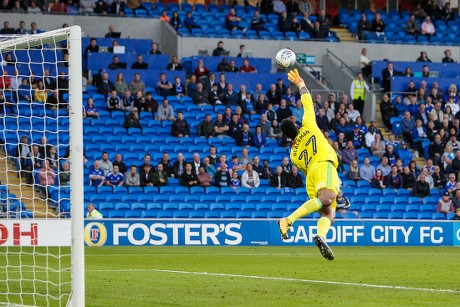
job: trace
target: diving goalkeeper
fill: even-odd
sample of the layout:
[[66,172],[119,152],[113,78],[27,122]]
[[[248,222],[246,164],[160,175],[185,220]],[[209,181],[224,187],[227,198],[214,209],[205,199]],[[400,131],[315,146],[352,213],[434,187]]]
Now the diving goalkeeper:
[[302,205],[289,216],[278,221],[278,225],[283,239],[287,239],[289,229],[296,220],[318,210],[321,216],[317,223],[317,234],[314,238],[314,242],[318,247],[323,257],[329,260],[333,260],[334,256],[332,251],[326,242],[325,238],[335,218],[336,204],[336,196],[340,188],[340,182],[336,169],[338,165],[338,160],[335,150],[331,147],[316,123],[316,119],[313,101],[304,81],[300,76],[296,68],[288,73],[288,79],[297,86],[301,95],[301,100],[304,110],[304,114],[302,120],[302,127],[298,128],[295,123],[288,118],[282,121],[281,129],[283,133],[293,141],[290,157],[292,162],[306,175],[306,188],[310,199]]

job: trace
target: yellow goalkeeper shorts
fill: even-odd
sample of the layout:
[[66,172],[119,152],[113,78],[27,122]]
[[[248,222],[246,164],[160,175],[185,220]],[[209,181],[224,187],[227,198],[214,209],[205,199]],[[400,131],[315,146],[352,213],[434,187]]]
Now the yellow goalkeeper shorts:
[[[337,195],[337,194],[340,189],[340,182],[337,171],[331,162],[324,161],[313,163],[308,169],[308,172],[306,180],[306,189],[310,199],[317,198],[317,194],[320,189],[326,188],[332,191]],[[332,208],[336,209],[336,202],[335,198],[332,204]]]

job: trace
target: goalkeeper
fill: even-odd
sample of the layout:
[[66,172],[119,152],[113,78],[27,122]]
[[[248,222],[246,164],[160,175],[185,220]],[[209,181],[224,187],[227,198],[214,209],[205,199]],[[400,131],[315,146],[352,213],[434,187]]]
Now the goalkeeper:
[[292,149],[290,155],[291,160],[306,176],[306,188],[310,199],[302,205],[289,216],[278,221],[278,225],[283,239],[287,239],[289,229],[296,220],[309,214],[318,211],[321,216],[317,223],[317,234],[314,238],[314,242],[318,247],[323,257],[329,260],[333,260],[334,256],[325,239],[330,227],[334,221],[336,208],[336,196],[339,190],[340,183],[336,169],[338,165],[338,160],[335,150],[331,147],[316,123],[316,119],[313,101],[304,81],[300,76],[296,68],[288,73],[288,79],[298,87],[304,111],[302,122],[302,127],[298,128],[289,118],[282,121],[281,130],[288,137],[293,140]]

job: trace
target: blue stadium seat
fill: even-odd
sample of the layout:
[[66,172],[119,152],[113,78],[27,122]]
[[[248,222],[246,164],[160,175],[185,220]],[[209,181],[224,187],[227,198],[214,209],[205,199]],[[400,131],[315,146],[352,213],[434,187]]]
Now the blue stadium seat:
[[373,205],[362,205],[361,208],[361,212],[371,212],[371,213],[375,212],[375,206]]
[[189,213],[188,212],[180,211],[176,211],[174,212],[173,213],[173,218],[176,219],[185,219],[189,217]]
[[382,193],[381,189],[371,188],[369,189],[368,190],[368,195],[371,196],[378,196],[382,195]]
[[220,191],[219,188],[215,187],[207,187],[206,190],[206,194],[209,195],[220,195]]
[[448,213],[446,218],[448,219],[446,220],[453,220],[456,214],[455,212],[450,212]]
[[423,204],[426,205],[436,205],[437,203],[437,199],[434,197],[427,197],[423,198]]
[[[136,195],[131,195],[129,196],[133,196],[137,199],[133,200],[137,202],[148,203],[152,201],[152,197],[151,195],[135,194]],[[127,198],[124,198],[123,201],[126,201]],[[124,197],[126,197],[125,195]]]
[[266,212],[259,212],[255,211],[257,212],[252,212],[251,217],[254,218],[259,219],[257,218],[262,218],[262,219],[267,217],[267,216]]
[[415,205],[407,205],[406,208],[406,212],[410,212],[419,213],[420,211],[420,210],[419,206]]
[[355,188],[354,191],[353,190],[355,196],[362,196],[364,197],[368,195],[368,189],[366,188]]
[[257,188],[252,188],[251,191],[251,195],[265,196],[266,194],[265,189],[266,191],[266,189],[259,187]]
[[240,211],[240,205],[236,203],[227,203],[225,206],[226,211],[231,211],[235,212],[236,211]]
[[417,214],[417,218],[420,220],[430,220],[432,219],[432,215],[431,213],[423,212]]
[[130,204],[126,203],[116,203],[115,206],[115,210],[120,211],[126,211],[131,210],[131,208]]
[[283,213],[281,212],[267,212],[267,218],[272,219],[276,219],[281,218],[283,217]]
[[99,203],[97,207],[99,208],[96,208],[100,211],[106,211],[115,210],[115,207],[113,203],[103,202],[104,203]]
[[227,211],[223,211],[225,212],[221,212],[220,215],[221,218],[236,218],[236,212],[234,211],[231,212]]
[[[279,195],[281,194],[281,190],[276,189],[278,188],[272,187],[267,187],[269,188],[265,188],[265,195],[272,195],[274,196]],[[304,188],[303,190],[305,190]]]
[[248,211],[253,212],[251,211],[256,211],[256,207],[255,203],[245,203],[247,204],[242,204],[240,208],[241,208],[241,211]]
[[393,190],[395,189],[388,188],[387,189],[383,189],[382,191],[382,195],[385,196],[390,196],[395,197],[397,195],[395,191]]
[[397,190],[397,195],[400,196],[408,196],[406,197],[410,196],[410,191],[406,189],[401,189],[403,188]]
[[403,218],[403,214],[399,212],[390,212],[392,213],[388,213],[388,219],[401,219]]
[[352,180],[344,180],[342,183],[343,186],[346,187],[356,187],[356,182]]
[[181,211],[192,211],[194,210],[194,206],[190,203],[180,203],[178,208],[180,212]]
[[421,212],[433,212],[433,206],[431,205],[421,205],[420,207],[419,205],[420,211]]
[[182,195],[170,195],[168,199],[169,202],[174,203],[182,203],[184,200],[184,196]]
[[163,211],[177,211],[179,207],[179,203],[164,203],[163,206]]
[[143,194],[144,192],[142,187],[136,186],[132,186],[128,187],[128,193],[131,194]]
[[[226,209],[225,205],[220,203],[211,203],[210,206],[210,210],[213,211],[219,211],[217,212],[225,211]],[[239,205],[238,208],[239,210]]]
[[391,212],[396,213],[405,213],[406,211],[406,209],[404,205],[396,204],[392,205],[391,206]]
[[246,219],[251,218],[251,212],[245,211],[238,211],[240,212],[236,212],[236,218],[241,219]]
[[272,211],[274,211],[285,212],[286,210],[286,206],[287,208],[286,204],[273,204],[271,207]]
[[380,197],[380,204],[382,204],[393,205],[394,203],[394,197],[388,196],[382,196],[384,197]]
[[380,204],[380,198],[376,196],[368,196],[370,197],[365,197],[365,200],[366,204],[371,204],[375,206],[375,205]]
[[422,202],[419,197],[410,197],[406,200],[410,203],[409,204],[421,205],[422,203]]
[[435,220],[446,220],[446,216],[442,213],[436,212],[437,213],[432,213],[432,219]]
[[376,219],[387,219],[388,217],[388,213],[384,212],[376,212],[373,214],[373,218]]
[[390,210],[390,206],[388,205],[377,205],[376,208],[376,212],[383,212],[388,213],[392,210]]
[[124,218],[124,212],[115,210],[111,210],[113,211],[109,211],[108,216],[110,218]]
[[108,186],[98,186],[97,189],[97,193],[100,194],[112,194],[112,187]]
[[[174,194],[177,195],[189,195],[190,193],[189,189],[186,187],[181,186],[177,186],[175,187],[174,188]],[[161,187],[160,189],[160,194],[161,192]]]
[[207,211],[209,212],[204,212],[204,218],[212,218],[216,219],[220,218],[220,213],[216,211]]
[[251,195],[251,190],[252,189],[241,187],[236,190],[236,191],[238,195]]
[[161,211],[162,209],[162,204],[158,203],[147,203],[147,210],[150,211]]
[[127,211],[123,214],[125,214],[125,218],[140,218],[141,216],[141,212],[139,211]]
[[224,187],[220,188],[220,191],[221,195],[225,195],[229,196],[232,195],[232,196],[236,194],[235,190],[233,188],[229,187]]
[[173,212],[171,211],[158,211],[157,214],[157,218],[166,218],[166,219],[174,217],[173,216]]
[[161,186],[159,189],[159,193],[163,195],[167,194],[168,195],[169,195],[176,194],[174,193],[175,189],[174,187],[166,186]]
[[413,212],[405,212],[407,213],[403,213],[403,219],[417,219],[418,217],[417,218],[417,213]]
[[200,211],[193,211],[189,212],[189,218],[203,218],[205,217],[204,214],[206,212]]
[[143,211],[141,215],[142,218],[157,218],[157,212],[153,211]]
[[113,189],[113,194],[128,194],[128,191],[126,187],[124,186],[114,186]]
[[205,211],[209,211],[209,206],[206,204],[200,203],[197,203],[193,204],[194,211],[198,211],[202,212]]
[[348,219],[355,219],[358,217],[352,212],[348,211],[344,213],[343,218]]
[[272,211],[272,209],[271,204],[267,203],[258,203],[260,204],[256,204],[256,210],[259,211]]
[[132,203],[131,206],[131,210],[134,211],[143,211],[147,210],[147,205],[143,203]]
[[193,195],[204,195],[205,193],[205,191],[203,187],[202,187],[195,186],[190,188],[190,194]]

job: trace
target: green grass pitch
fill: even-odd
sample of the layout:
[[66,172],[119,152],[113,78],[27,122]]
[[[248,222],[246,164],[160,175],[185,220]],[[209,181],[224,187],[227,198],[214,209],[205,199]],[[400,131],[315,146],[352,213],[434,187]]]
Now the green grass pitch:
[[[311,305],[366,306],[457,306],[460,299],[459,267],[460,249],[453,247],[333,247],[336,258],[333,262],[321,258],[316,246],[300,247],[96,247],[86,248],[86,306],[300,306]],[[4,280],[6,272],[0,272],[0,293],[5,292],[6,286]],[[33,290],[33,283],[23,281],[22,288],[25,292]],[[8,260],[11,265],[18,264],[18,255],[11,254]],[[24,296],[23,304],[33,304],[33,296]],[[44,305],[47,301],[37,296],[35,304]],[[20,257],[24,264],[31,263],[30,256]],[[18,277],[13,268],[9,272],[9,278]],[[10,283],[10,290],[19,287],[19,283]],[[45,257],[37,257],[36,264],[45,261]],[[50,266],[57,267],[58,262],[49,260]],[[10,300],[17,303],[19,298],[11,295]],[[35,271],[37,278],[44,277],[41,272]],[[43,289],[43,283],[36,283],[37,289]],[[0,295],[0,302],[6,301],[5,295]],[[63,273],[60,278],[66,280],[68,273]],[[23,277],[31,275],[24,268]],[[51,301],[49,305],[58,305]],[[62,262],[69,261],[63,257]],[[49,278],[56,279],[56,275]]]

